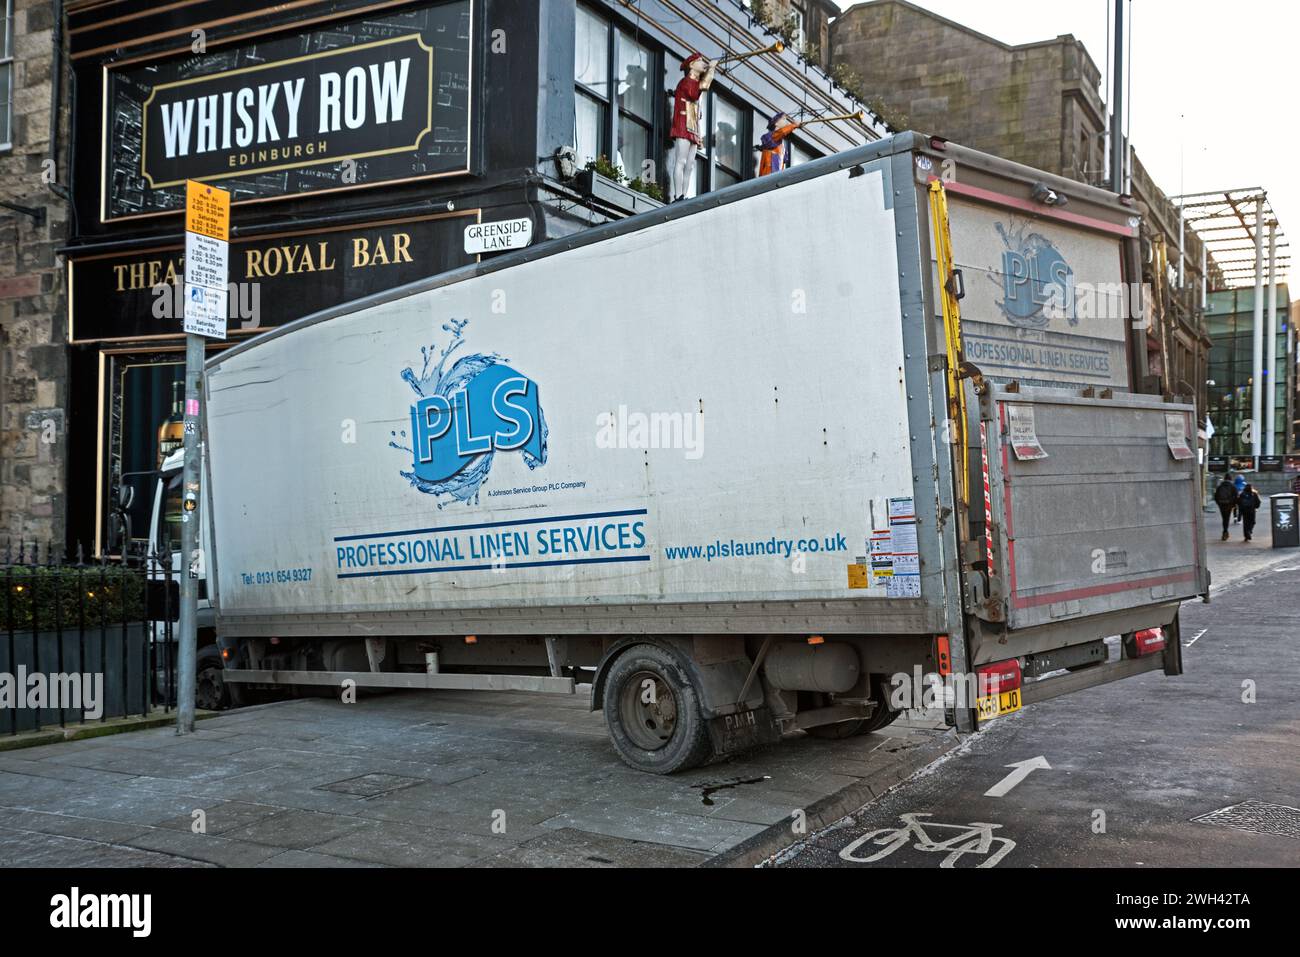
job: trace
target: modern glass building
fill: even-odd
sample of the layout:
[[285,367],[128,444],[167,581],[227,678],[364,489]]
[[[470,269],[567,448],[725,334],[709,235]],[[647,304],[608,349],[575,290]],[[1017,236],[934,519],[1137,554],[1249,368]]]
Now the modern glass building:
[[[1210,443],[1210,454],[1214,456],[1243,457],[1252,454],[1251,420],[1254,388],[1253,365],[1254,287],[1209,292],[1206,310],[1207,330],[1212,342],[1209,361],[1208,412],[1215,431]],[[1271,386],[1266,386],[1265,402],[1272,402],[1275,411],[1274,448],[1277,455],[1295,453],[1297,446],[1294,393],[1296,385],[1294,335],[1291,327],[1289,290],[1285,284],[1279,284],[1277,290],[1276,369]],[[1268,287],[1264,290],[1264,323],[1268,321]],[[1265,340],[1265,362],[1267,366],[1268,344]]]

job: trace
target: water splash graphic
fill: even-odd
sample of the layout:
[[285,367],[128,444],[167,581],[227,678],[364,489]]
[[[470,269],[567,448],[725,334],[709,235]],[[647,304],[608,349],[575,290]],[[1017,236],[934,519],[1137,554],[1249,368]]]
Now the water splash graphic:
[[[447,345],[439,351],[432,345],[421,348],[422,364],[419,375],[409,366],[401,370],[401,377],[421,399],[437,396],[452,400],[453,395],[486,370],[509,360],[495,353],[478,353],[460,356],[447,368],[448,359],[464,344],[464,330],[469,320],[452,318],[440,328],[451,336]],[[496,451],[486,451],[472,458],[454,474],[439,481],[430,481],[415,474],[414,469],[399,472],[416,490],[434,496],[439,509],[455,502],[477,504],[480,490],[488,478]],[[536,425],[540,438],[540,456],[525,449],[519,450],[526,464],[531,471],[546,463],[549,429],[539,404]],[[411,448],[390,439],[388,446],[415,455]],[[400,438],[406,438],[406,431],[401,431]],[[392,432],[395,440],[399,433]]]

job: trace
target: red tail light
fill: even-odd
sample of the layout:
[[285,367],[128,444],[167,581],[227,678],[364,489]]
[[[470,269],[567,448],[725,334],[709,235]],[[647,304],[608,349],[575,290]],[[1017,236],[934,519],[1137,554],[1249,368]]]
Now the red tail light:
[[1137,631],[1134,636],[1133,647],[1135,658],[1163,651],[1166,646],[1166,640],[1161,627]]
[[979,666],[976,670],[978,678],[978,694],[982,696],[995,695],[1018,689],[1022,683],[1022,672],[1018,659],[1011,659]]

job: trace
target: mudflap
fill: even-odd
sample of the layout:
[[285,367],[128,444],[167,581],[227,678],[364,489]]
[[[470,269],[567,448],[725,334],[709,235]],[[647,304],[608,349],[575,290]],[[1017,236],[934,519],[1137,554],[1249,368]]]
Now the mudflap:
[[1184,674],[1181,634],[1180,616],[1176,615],[1169,625],[1165,626],[1166,646],[1164,653],[1164,673],[1168,676],[1180,676]]
[[764,707],[743,710],[733,714],[719,716],[708,720],[708,729],[716,756],[724,756],[779,742],[781,735],[780,725],[774,718],[770,708]]

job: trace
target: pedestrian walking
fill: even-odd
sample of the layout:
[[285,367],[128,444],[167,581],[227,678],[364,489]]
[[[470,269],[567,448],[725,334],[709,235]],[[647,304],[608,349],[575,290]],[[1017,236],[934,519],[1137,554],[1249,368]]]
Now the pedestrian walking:
[[1229,526],[1239,495],[1237,490],[1230,476],[1225,475],[1221,482],[1215,490],[1214,499],[1219,508],[1222,519],[1222,535],[1221,540],[1225,541],[1229,540]]
[[[1247,484],[1242,473],[1237,473],[1234,479],[1234,485],[1239,498]],[[1241,515],[1239,510],[1234,506],[1234,523],[1241,523]]]
[[1247,483],[1240,495],[1237,502],[1237,507],[1243,526],[1244,540],[1248,542],[1252,540],[1252,534],[1256,521],[1256,513],[1261,504],[1260,498],[1251,484]]

